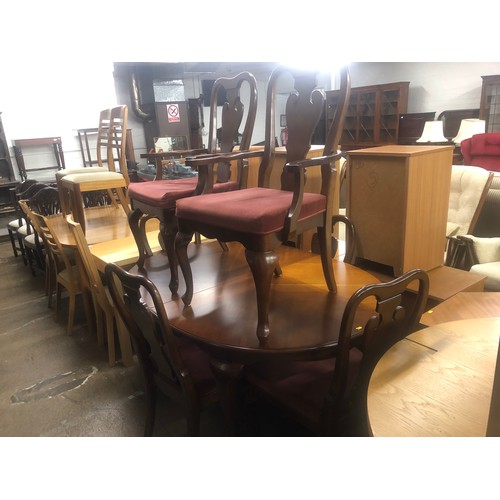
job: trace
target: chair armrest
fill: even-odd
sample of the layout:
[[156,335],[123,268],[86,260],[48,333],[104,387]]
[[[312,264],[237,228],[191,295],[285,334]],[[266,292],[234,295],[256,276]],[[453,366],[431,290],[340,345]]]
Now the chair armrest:
[[315,166],[321,166],[322,184],[321,193],[328,198],[332,193],[327,192],[328,183],[324,181],[331,175],[331,167],[332,163],[343,156],[339,153],[312,158],[286,163],[284,169],[294,174],[293,189],[293,195],[291,204],[284,222],[284,235],[286,237],[295,232],[299,215],[301,210],[305,184],[305,176],[304,169]]
[[500,237],[478,237],[471,235],[463,235],[458,237],[459,241],[464,242],[462,243],[468,247],[472,261],[472,265],[477,264],[482,264],[490,262],[496,262],[500,261]]
[[298,168],[306,168],[314,166],[317,166],[333,162],[343,157],[343,154],[339,152],[334,154],[306,159],[295,162],[290,162],[285,165],[285,168],[289,169]]
[[214,164],[222,161],[226,162],[230,161],[250,158],[255,157],[263,156],[263,151],[259,150],[257,151],[246,151],[231,153],[219,153],[213,154],[209,153],[192,157],[187,157],[185,161],[187,165],[193,168],[197,168],[203,165]]

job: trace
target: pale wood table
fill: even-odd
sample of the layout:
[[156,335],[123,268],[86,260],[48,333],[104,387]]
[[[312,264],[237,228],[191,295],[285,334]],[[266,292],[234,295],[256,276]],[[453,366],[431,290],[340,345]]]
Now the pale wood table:
[[421,318],[420,323],[426,326],[430,326],[441,323],[462,319],[482,318],[493,317],[500,317],[500,292],[460,292],[448,299],[425,312]]
[[374,436],[486,436],[500,333],[500,318],[477,318],[449,322],[422,329],[392,347],[378,363],[371,378],[368,395],[368,410]]

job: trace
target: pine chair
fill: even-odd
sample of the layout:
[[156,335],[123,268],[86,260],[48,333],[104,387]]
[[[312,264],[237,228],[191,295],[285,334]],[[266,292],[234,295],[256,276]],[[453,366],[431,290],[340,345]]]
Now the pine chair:
[[[193,293],[193,278],[187,254],[187,247],[195,232],[224,242],[236,241],[244,245],[247,259],[255,282],[258,308],[257,335],[262,342],[269,336],[269,309],[272,275],[280,273],[276,248],[308,230],[317,229],[325,282],[331,292],[336,291],[332,262],[331,234],[333,210],[333,200],[336,177],[334,162],[341,157],[337,149],[350,92],[350,81],[347,69],[341,70],[341,88],[339,94],[339,106],[327,136],[323,154],[320,158],[305,159],[311,145],[311,140],[325,106],[325,93],[316,86],[317,73],[291,70],[279,66],[270,76],[267,93],[266,130],[266,141],[259,171],[258,187],[231,192],[203,195],[187,200],[178,200],[176,213],[179,223],[179,232],[176,239],[177,256],[186,284],[186,291],[182,298],[186,306],[190,305]],[[286,161],[281,178],[281,189],[268,188],[273,163],[275,144],[275,106],[278,79],[290,73],[294,81],[294,91],[290,93],[286,106],[286,120],[288,131],[288,142],[286,148]],[[321,193],[304,192],[306,169],[313,166],[321,166]]]
[[85,312],[88,325],[92,330],[92,311],[84,285],[81,280],[79,270],[77,266],[72,260],[69,254],[68,249],[64,248],[58,238],[52,222],[53,216],[46,217],[33,211],[31,216],[40,232],[46,248],[50,253],[50,257],[53,261],[56,277],[56,305],[55,307],[56,317],[60,315],[62,294],[63,289],[68,290],[69,300],[69,304],[67,328],[67,334],[71,335],[73,331],[74,322],[76,307],[76,299],[77,295],[82,295]]
[[[247,172],[242,163],[244,158],[249,158],[253,154],[248,152],[255,120],[257,105],[256,79],[247,71],[230,78],[219,78],[212,88],[208,145],[207,150],[194,150],[172,151],[172,157],[183,157],[196,155],[201,163],[191,162],[192,166],[199,169],[199,176],[190,178],[168,180],[162,179],[162,169],[158,166],[156,180],[131,184],[128,191],[133,209],[129,218],[131,227],[137,243],[139,254],[138,267],[142,270],[145,259],[150,253],[144,231],[144,213],[149,217],[157,217],[160,221],[160,241],[167,254],[171,276],[170,289],[174,294],[178,288],[178,279],[177,260],[174,247],[174,242],[177,231],[177,220],[175,214],[177,200],[193,197],[202,193],[234,191],[246,186]],[[245,108],[240,96],[240,92],[245,83],[249,88],[249,102],[245,121],[243,121]],[[224,161],[218,160],[215,183],[213,177],[214,162],[207,164],[208,158],[217,152],[225,154]],[[230,155],[235,145],[235,140],[242,122],[244,125],[238,157]],[[221,119],[218,125],[218,112],[217,99],[221,91],[225,91],[225,102],[220,113]],[[229,161],[237,157],[238,173],[235,180],[231,180],[231,169]],[[220,126],[220,146],[217,141],[217,130]]]
[[[83,193],[91,191],[108,191],[113,202],[122,206],[124,211],[128,216],[130,209],[127,198],[127,188],[129,181],[126,158],[126,132],[128,116],[128,109],[126,104],[101,112],[98,134],[97,156],[99,167],[91,167],[74,171],[70,170],[56,178],[60,192],[62,210],[64,215],[71,213],[75,221],[79,222],[85,231],[85,225]],[[106,151],[106,158],[103,157],[102,150]],[[100,170],[105,164],[107,168]]]
[[129,366],[133,364],[133,359],[129,335],[119,316],[115,312],[112,301],[107,288],[104,284],[99,273],[80,224],[73,221],[72,217],[67,215],[67,221],[75,240],[82,267],[81,271],[85,273],[85,280],[82,280],[89,291],[92,299],[96,321],[98,344],[103,346],[105,334],[107,341],[109,366],[113,367],[116,363],[115,344],[115,324],[122,356],[122,361],[125,366]]
[[129,273],[112,262],[105,267],[105,276],[116,309],[122,320],[128,327],[139,361],[146,384],[146,419],[144,436],[152,436],[155,418],[156,394],[158,389],[169,397],[183,400],[186,413],[188,435],[199,435],[200,411],[218,399],[214,380],[209,364],[209,357],[190,341],[175,334],[170,325],[164,308],[162,299],[155,285],[146,277]]
[[[122,144],[122,140],[126,140],[126,129],[128,118],[128,110],[127,106],[119,106],[117,107],[103,110],[100,112],[96,143],[97,161],[98,166],[64,170],[58,171],[56,175],[57,186],[61,194],[61,202],[62,212],[64,216],[68,215],[71,210],[69,192],[63,189],[62,178],[68,175],[82,174],[91,175],[110,172],[118,172],[124,175],[127,186],[129,181],[126,158],[126,144]],[[116,122],[116,128],[111,126],[112,122]],[[83,197],[89,191],[83,193]]]
[[[367,394],[370,378],[378,360],[393,345],[417,329],[421,315],[424,311],[428,295],[429,278],[425,271],[415,269],[389,282],[366,285],[353,294],[346,305],[340,327],[338,348],[333,358],[310,361],[267,360],[245,367],[244,376],[251,391],[270,402],[314,434],[334,436],[372,436],[367,409]],[[411,299],[402,296],[412,281],[418,283],[417,292]]]

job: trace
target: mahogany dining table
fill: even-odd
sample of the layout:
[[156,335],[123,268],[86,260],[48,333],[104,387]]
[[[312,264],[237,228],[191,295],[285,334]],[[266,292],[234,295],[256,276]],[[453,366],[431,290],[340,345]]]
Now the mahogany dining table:
[[[241,378],[244,366],[263,359],[278,359],[287,358],[310,360],[331,357],[336,353],[340,323],[347,301],[356,290],[365,285],[380,281],[366,271],[338,260],[333,261],[338,292],[330,292],[324,282],[320,256],[284,245],[277,252],[283,275],[275,278],[272,286],[270,312],[270,335],[264,343],[256,335],[257,310],[254,281],[244,254],[244,248],[237,243],[228,243],[228,251],[223,251],[217,241],[202,240],[200,244],[190,245],[187,251],[195,278],[193,300],[187,308],[178,294],[173,294],[169,288],[168,262],[164,253],[156,253],[145,261],[145,267],[142,271],[132,265],[129,272],[144,274],[155,283],[162,297],[169,321],[177,333],[191,339],[210,355],[211,366],[216,379],[221,404],[231,431],[237,434],[236,411]],[[102,270],[111,259],[96,246],[90,247]],[[185,285],[181,276],[179,284],[179,294]]]

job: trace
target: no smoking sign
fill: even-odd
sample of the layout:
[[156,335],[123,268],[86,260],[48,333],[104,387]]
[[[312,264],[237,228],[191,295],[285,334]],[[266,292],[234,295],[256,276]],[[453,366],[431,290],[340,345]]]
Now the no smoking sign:
[[180,115],[179,108],[178,104],[168,104],[167,107],[167,113],[168,121],[169,123],[176,122],[180,122]]

